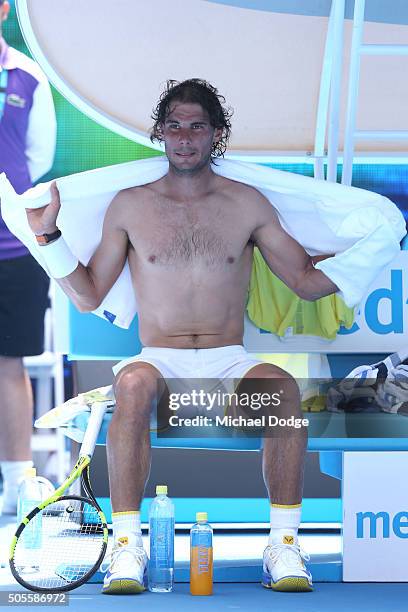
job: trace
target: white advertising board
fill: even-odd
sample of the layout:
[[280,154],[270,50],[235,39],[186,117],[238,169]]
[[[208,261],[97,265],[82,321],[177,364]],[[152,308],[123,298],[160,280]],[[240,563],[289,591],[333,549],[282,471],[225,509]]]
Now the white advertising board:
[[408,452],[345,452],[343,467],[343,580],[347,582],[408,582],[408,566],[406,562],[408,550],[408,489],[406,485],[408,469]]

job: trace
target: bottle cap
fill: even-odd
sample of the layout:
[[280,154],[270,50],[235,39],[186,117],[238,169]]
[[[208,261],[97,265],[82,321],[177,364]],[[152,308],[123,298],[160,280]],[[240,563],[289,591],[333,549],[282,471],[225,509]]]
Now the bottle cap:
[[27,468],[24,473],[25,478],[35,478],[36,476],[36,468],[34,467],[29,467],[31,468]]
[[208,518],[207,512],[197,512],[196,515],[196,521],[199,522],[203,522],[207,521],[207,516]]
[[156,495],[158,495],[162,494],[167,495],[168,490],[167,485],[156,485]]

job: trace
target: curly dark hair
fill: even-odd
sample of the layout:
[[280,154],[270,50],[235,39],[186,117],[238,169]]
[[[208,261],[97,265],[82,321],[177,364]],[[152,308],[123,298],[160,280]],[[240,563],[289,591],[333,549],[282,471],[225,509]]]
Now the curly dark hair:
[[208,113],[211,126],[215,128],[222,128],[222,135],[218,142],[213,143],[212,150],[212,157],[223,157],[226,150],[231,131],[231,124],[230,119],[233,113],[232,109],[222,105],[226,103],[224,96],[220,95],[217,89],[208,82],[202,79],[192,78],[181,82],[174,80],[168,80],[166,83],[166,88],[160,96],[158,104],[153,110],[152,117],[154,124],[151,130],[150,140],[153,141],[163,142],[162,127],[169,113],[170,106],[171,102],[175,100],[188,103],[198,103]]

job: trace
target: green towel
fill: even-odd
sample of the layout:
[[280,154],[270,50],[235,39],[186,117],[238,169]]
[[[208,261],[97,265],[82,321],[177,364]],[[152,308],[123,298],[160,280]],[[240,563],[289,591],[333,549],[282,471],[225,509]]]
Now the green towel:
[[334,339],[341,325],[349,329],[354,323],[354,308],[347,307],[342,299],[335,293],[312,302],[301,299],[276,276],[271,272],[258,249],[255,247],[249,290],[247,308],[248,316],[257,327],[274,333],[282,337],[290,330],[291,335],[309,335],[318,336],[328,339]]

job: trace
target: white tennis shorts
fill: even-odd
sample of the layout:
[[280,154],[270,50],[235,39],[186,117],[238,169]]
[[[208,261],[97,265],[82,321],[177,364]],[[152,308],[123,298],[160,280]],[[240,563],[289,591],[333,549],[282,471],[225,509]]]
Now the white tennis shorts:
[[[144,347],[139,355],[124,360],[113,366],[113,372],[115,376],[125,367],[130,364],[140,362],[148,363],[156,368],[166,381],[169,392],[173,394],[191,393],[194,388],[218,398],[220,393],[226,392],[230,394],[235,392],[240,380],[255,366],[264,362],[250,355],[241,344],[205,349],[179,349],[160,347]],[[207,414],[205,405],[190,404],[185,406],[177,413],[188,417],[200,414]],[[218,404],[214,405],[212,409],[212,416],[225,414],[225,400]]]
[[243,378],[250,369],[264,362],[250,355],[242,345],[230,345],[221,347],[204,349],[178,349],[162,347],[144,347],[139,355],[122,360],[112,368],[115,376],[127,365],[138,362],[145,362],[154,366],[164,378],[181,378],[185,379],[192,378],[208,379]]

